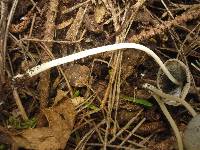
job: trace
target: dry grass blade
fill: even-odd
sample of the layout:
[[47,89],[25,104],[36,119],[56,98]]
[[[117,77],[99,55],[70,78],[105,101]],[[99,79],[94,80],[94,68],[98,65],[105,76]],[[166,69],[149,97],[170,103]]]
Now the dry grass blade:
[[18,92],[17,91],[15,87],[13,90],[13,95],[19,110],[23,119],[26,120],[28,119],[28,117],[21,102]]
[[[1,3],[1,10],[0,27],[0,72],[1,76],[0,78],[0,82],[3,82],[1,83],[0,84],[1,87],[4,82],[5,84],[5,64],[6,50],[7,38],[9,25],[7,21],[8,16],[8,2],[10,1],[6,0],[2,0]],[[17,1],[15,1],[11,10],[13,10],[10,12],[13,12],[17,4]],[[10,17],[10,23],[12,18],[11,16],[12,15],[9,15]]]
[[24,38],[19,40],[24,41],[39,42],[53,43],[68,44],[72,44],[76,43],[81,42],[82,39],[74,41],[72,41],[64,40],[66,41],[62,40],[50,40],[44,39],[30,38]]
[[6,1],[2,0],[1,3],[0,8],[1,6],[1,10],[0,25],[0,75],[1,73],[0,80],[0,96],[3,97],[2,92],[3,94],[3,85],[5,82],[5,62],[4,47],[4,43],[5,45],[4,41],[6,26],[7,17],[8,13],[8,1],[4,0]]
[[[116,145],[109,144],[108,143],[107,148],[116,149],[132,150],[143,150],[141,149],[134,149],[129,147]],[[99,147],[103,147],[103,144],[95,143],[87,143],[88,146],[95,147],[93,146],[97,147],[95,146]]]
[[171,12],[163,0],[161,0],[162,3],[166,9],[171,18],[174,19],[174,18]]
[[75,149],[76,150],[78,150],[84,148],[84,147],[91,136],[95,131],[95,129],[100,127],[101,125],[105,124],[105,120],[103,120],[99,123],[86,134],[85,135],[78,144]]
[[66,9],[62,11],[62,14],[65,14],[70,12],[74,10],[79,8],[80,7],[85,5],[91,1],[92,0],[86,0],[85,2],[81,3],[78,4],[70,8]]
[[75,41],[77,37],[80,27],[81,27],[84,16],[85,12],[86,14],[87,7],[87,5],[85,9],[81,8],[83,7],[79,8],[79,9],[76,15],[76,17],[73,22],[66,34],[66,38],[64,39],[71,41]]
[[135,18],[135,17],[137,14],[140,8],[142,7],[146,0],[138,0],[138,2],[130,8],[131,12],[131,16],[126,20],[125,21],[123,26],[122,24],[122,28],[123,28],[124,25],[124,28],[125,29],[121,29],[125,31],[123,36],[125,40],[126,36],[127,38],[128,33],[130,30],[132,24]]
[[146,119],[144,117],[133,129],[125,139],[121,142],[120,146],[121,146],[132,136],[139,127],[143,124]]
[[12,7],[10,11],[10,14],[9,14],[6,28],[4,37],[3,46],[2,56],[3,58],[3,65],[4,63],[3,68],[4,70],[5,68],[5,61],[7,46],[7,41],[9,30],[10,25],[12,21],[15,11],[16,8],[18,3],[18,0],[14,0],[13,3]]
[[136,118],[141,114],[143,110],[141,110],[138,114],[131,119],[119,132],[118,130],[118,133],[108,142],[109,144],[115,141],[116,138],[120,135],[128,128],[129,128],[129,127]]
[[[22,104],[20,97],[18,93],[17,88],[12,85],[11,86],[13,91],[12,92],[15,102],[19,110],[21,116],[24,121],[28,120],[28,116]],[[10,78],[11,76],[11,74],[8,70],[7,73]]]

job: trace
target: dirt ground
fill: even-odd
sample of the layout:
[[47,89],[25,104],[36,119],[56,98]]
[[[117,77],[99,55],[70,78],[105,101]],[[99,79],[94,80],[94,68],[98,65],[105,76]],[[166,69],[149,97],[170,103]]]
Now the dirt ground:
[[[154,150],[173,150],[180,149],[180,143],[177,144],[177,137],[159,103],[158,97],[166,107],[178,128],[181,138],[186,128],[193,115],[180,102],[178,106],[170,105],[167,97],[171,96],[170,101],[177,97],[187,101],[196,113],[200,113],[200,0],[194,0],[75,0],[0,0],[0,76],[0,150],[14,149],[40,149],[45,150],[56,149],[77,150],[86,149],[90,150],[97,149],[125,149]],[[153,50],[163,62],[173,59],[183,62],[183,68],[172,68],[171,73],[182,85],[175,85],[166,77],[159,77],[160,68],[153,58],[141,51],[130,49],[126,49],[102,53],[84,58],[52,68],[32,77],[27,75],[20,79],[12,78],[18,74],[26,73],[28,69],[48,61],[92,48],[108,45],[116,43],[139,43]],[[143,86],[147,83],[153,85],[161,94]],[[158,85],[163,83],[160,90]]]

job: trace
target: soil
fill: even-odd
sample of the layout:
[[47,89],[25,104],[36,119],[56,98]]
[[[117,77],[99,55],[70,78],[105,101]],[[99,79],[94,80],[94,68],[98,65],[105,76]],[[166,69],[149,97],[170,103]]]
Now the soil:
[[[13,76],[22,73],[35,66],[54,59],[88,49],[110,44],[126,42],[139,43],[150,48],[160,57],[163,62],[173,58],[181,61],[189,68],[191,76],[191,86],[186,99],[198,114],[200,110],[200,28],[199,22],[200,16],[200,0],[175,0],[163,1],[153,0],[149,1],[121,0],[117,1],[85,0],[19,0],[15,10],[13,7],[17,0],[1,0],[0,39],[0,76],[0,149],[16,149],[20,147],[27,149],[48,149],[50,143],[54,149],[140,149],[161,150],[178,149],[175,135],[170,125],[150,92],[142,87],[146,83],[156,86],[157,74],[159,67],[152,58],[143,52],[128,49],[119,51],[98,54],[56,67],[32,77],[26,77],[21,80],[13,80]],[[182,135],[192,117],[188,111],[182,106],[167,106]],[[63,133],[64,139],[60,138]],[[63,124],[69,121],[68,125]],[[63,114],[59,111],[63,110]]]

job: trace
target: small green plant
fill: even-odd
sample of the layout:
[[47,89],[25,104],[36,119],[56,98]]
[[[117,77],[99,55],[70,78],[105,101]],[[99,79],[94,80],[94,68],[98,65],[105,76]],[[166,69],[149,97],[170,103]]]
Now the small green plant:
[[6,145],[4,144],[0,144],[0,150],[6,150]]
[[75,90],[73,96],[74,98],[80,96],[80,91],[79,90]]
[[86,104],[86,108],[88,108],[95,111],[99,111],[101,109],[99,108],[93,104],[88,102]]
[[12,116],[11,115],[7,121],[7,125],[8,125],[16,129],[20,129],[33,128],[36,126],[37,122],[36,118],[33,117],[33,118],[23,121],[22,122],[19,118]]
[[142,105],[147,107],[151,107],[154,105],[148,101],[144,99],[140,99],[128,96],[123,95],[119,96],[123,99],[128,101],[131,102]]

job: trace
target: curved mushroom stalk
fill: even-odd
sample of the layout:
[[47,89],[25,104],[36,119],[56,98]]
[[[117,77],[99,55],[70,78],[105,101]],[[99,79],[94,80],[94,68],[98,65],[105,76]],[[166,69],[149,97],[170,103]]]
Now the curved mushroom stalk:
[[[184,100],[189,91],[191,81],[190,72],[187,66],[182,62],[176,59],[170,59],[164,63],[167,68],[170,72],[180,84],[178,85],[175,84],[170,81],[161,69],[159,69],[157,76],[157,86],[161,91],[165,93],[181,99]],[[167,99],[165,102],[166,104],[171,105],[177,106],[181,104],[181,103],[176,101],[172,99]]]
[[73,54],[47,62],[40,65],[34,67],[28,70],[27,71],[25,74],[19,74],[13,77],[14,81],[17,78],[22,78],[26,76],[32,77],[46,70],[56,66],[60,65],[77,60],[83,58],[87,57],[92,55],[101,53],[111,51],[122,49],[127,49],[127,48],[139,50],[144,52],[151,56],[158,64],[163,71],[166,75],[173,83],[178,85],[179,83],[171,74],[160,59],[153,51],[146,47],[142,45],[134,43],[120,43],[116,44],[108,45],[105,46],[94,48],[83,51]]
[[155,98],[161,109],[163,113],[167,119],[173,130],[177,140],[178,149],[181,150],[183,150],[183,142],[181,136],[181,135],[177,126],[175,122],[171,116],[169,112],[164,103],[158,95],[154,94],[152,94],[154,98]]
[[157,95],[161,96],[163,101],[167,104],[170,105],[177,106],[181,104],[191,113],[193,117],[197,115],[197,114],[190,104],[185,101],[185,99],[189,91],[191,82],[190,72],[187,66],[182,62],[176,59],[170,59],[164,63],[167,68],[170,72],[176,79],[176,80],[181,84],[177,85],[173,83],[169,80],[161,69],[159,69],[157,76],[157,83],[158,89],[150,87],[151,92],[153,90]]
[[[189,70],[186,65],[182,62],[176,59],[170,59],[164,63],[166,67],[172,75],[179,83],[179,85],[175,84],[169,80],[162,70],[160,68],[157,77],[157,82],[158,90],[157,88],[153,86],[148,84],[144,84],[143,87],[151,91],[154,97],[158,103],[160,107],[170,124],[175,134],[177,141],[179,150],[183,150],[183,144],[181,136],[179,131],[175,122],[169,113],[164,103],[168,104],[169,105],[177,106],[181,104],[191,113],[193,117],[195,117],[199,116],[199,120],[198,124],[200,127],[200,117],[195,111],[190,104],[185,101],[185,98],[189,91],[191,79],[190,78],[190,74]],[[192,143],[192,141],[188,142],[187,139],[193,138],[193,136],[189,130],[195,131],[196,127],[197,126],[189,128],[191,127],[189,126],[185,133],[184,143],[186,146],[187,150],[197,150],[200,146],[199,142],[200,138],[200,133],[199,131],[197,135],[195,132],[195,136],[199,138],[196,139],[198,139],[196,144]],[[198,145],[198,147],[191,147],[195,145],[195,146]],[[199,126],[198,129],[200,131]]]

